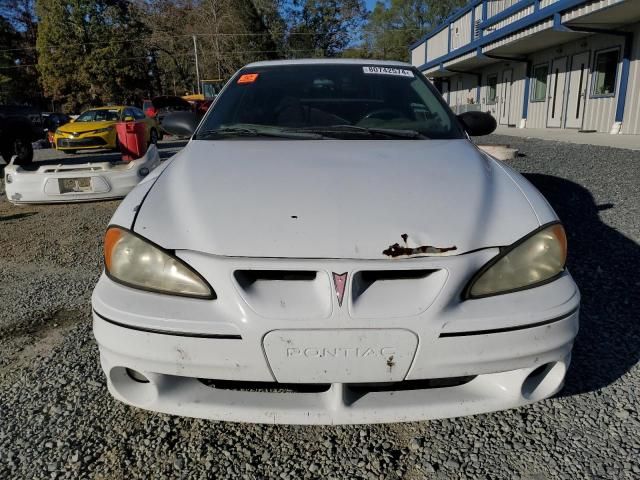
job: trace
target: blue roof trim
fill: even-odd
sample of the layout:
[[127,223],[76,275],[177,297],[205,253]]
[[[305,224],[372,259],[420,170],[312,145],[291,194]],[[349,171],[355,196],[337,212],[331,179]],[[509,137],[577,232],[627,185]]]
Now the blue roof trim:
[[[577,6],[586,3],[586,0],[559,0],[559,1],[544,8],[536,10],[531,14],[491,33],[485,34],[477,39],[457,49],[451,51],[447,54],[417,67],[421,71],[431,68],[436,65],[440,64],[470,52],[496,40],[550,18],[566,10]],[[522,0],[518,3],[528,2],[530,0]]]
[[460,18],[480,4],[486,0],[472,0],[466,5],[456,10],[448,17],[441,23],[432,30],[416,41],[409,46],[410,49],[414,49],[422,43],[439,33],[446,28],[447,28],[450,23]]
[[495,24],[507,18],[512,15],[517,13],[526,8],[527,8],[535,3],[538,3],[538,0],[522,0],[517,3],[495,15],[484,21],[478,26],[483,29]]

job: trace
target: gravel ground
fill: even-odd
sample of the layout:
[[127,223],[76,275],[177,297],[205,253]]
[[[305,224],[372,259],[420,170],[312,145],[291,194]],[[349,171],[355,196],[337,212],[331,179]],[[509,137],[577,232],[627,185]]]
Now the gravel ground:
[[583,293],[582,324],[565,390],[555,398],[524,408],[466,418],[405,424],[343,427],[306,427],[234,424],[179,418],[132,409],[108,396],[90,326],[90,292],[101,270],[101,234],[118,202],[113,201],[88,204],[16,207],[0,198],[0,479],[56,478],[265,478],[286,479],[309,478],[442,479],[471,478],[540,480],[554,478],[579,479],[640,479],[640,423],[637,393],[640,389],[640,321],[636,312],[640,302],[640,152],[494,136],[482,142],[507,143],[520,149],[522,156],[511,162],[545,193],[566,224],[570,240],[570,268]]

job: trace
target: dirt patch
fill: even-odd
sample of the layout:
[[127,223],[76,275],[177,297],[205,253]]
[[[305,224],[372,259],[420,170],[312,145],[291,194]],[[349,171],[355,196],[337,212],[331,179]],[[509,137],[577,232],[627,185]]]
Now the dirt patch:
[[7,353],[0,360],[0,380],[4,380],[9,375],[16,372],[25,367],[29,366],[38,359],[48,357],[55,348],[62,343],[68,332],[75,326],[88,318],[88,313],[77,310],[62,309],[55,312],[38,325],[26,330],[12,332],[0,339],[0,351]]

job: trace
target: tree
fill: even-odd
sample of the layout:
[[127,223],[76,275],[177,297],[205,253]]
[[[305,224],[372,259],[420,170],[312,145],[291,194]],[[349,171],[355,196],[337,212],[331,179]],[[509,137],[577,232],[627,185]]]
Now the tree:
[[37,29],[33,0],[3,0],[0,6],[0,102],[43,104],[44,100],[38,81],[38,73],[36,68],[37,58],[35,48]]
[[203,14],[198,25],[199,30],[205,33],[201,38],[201,44],[204,52],[202,65],[205,73],[216,78],[224,78],[229,76],[242,66],[253,61],[279,58],[281,50],[284,27],[278,12],[276,3],[263,0],[205,0],[202,6]]
[[280,0],[157,0],[153,2],[137,0],[136,5],[150,33],[146,43],[157,64],[162,91],[177,94],[197,90],[195,68],[193,35],[197,42],[200,75],[202,79],[227,78],[239,68],[248,62],[262,59],[279,58],[282,54],[285,25],[280,14]]
[[144,26],[136,17],[129,1],[125,0],[36,0],[36,11],[40,20],[36,44],[39,57],[38,64],[43,86],[46,94],[63,103],[67,110],[77,111],[86,106],[96,104],[129,102],[143,95],[149,86],[149,54],[140,41],[147,34]]
[[465,4],[467,0],[386,0],[377,2],[369,18],[369,22],[365,28],[365,47],[373,57],[377,58],[409,61],[408,46],[439,24],[455,10]]
[[318,55],[332,57],[337,55],[354,41],[358,31],[366,19],[366,9],[362,0],[294,0],[287,12],[290,24],[287,39],[291,56],[307,56]]
[[13,55],[13,49],[17,42],[17,33],[10,23],[0,16],[0,44],[4,50],[0,50],[0,103],[6,103],[10,96],[11,85],[13,78],[13,71],[15,67]]

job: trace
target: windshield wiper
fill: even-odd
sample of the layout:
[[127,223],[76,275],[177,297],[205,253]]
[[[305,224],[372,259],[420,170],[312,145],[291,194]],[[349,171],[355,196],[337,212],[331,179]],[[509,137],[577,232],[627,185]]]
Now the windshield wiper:
[[295,139],[324,139],[323,135],[312,132],[300,132],[287,130],[271,129],[266,129],[250,127],[222,127],[222,128],[206,130],[196,134],[196,139],[203,139],[217,136],[224,137],[269,137]]
[[353,125],[342,124],[338,125],[311,127],[303,127],[295,129],[291,129],[291,131],[310,132],[325,135],[330,135],[333,133],[350,133],[363,134],[371,136],[378,135],[394,138],[423,139],[428,139],[428,137],[415,130],[403,129],[397,129],[370,127],[364,127]]

